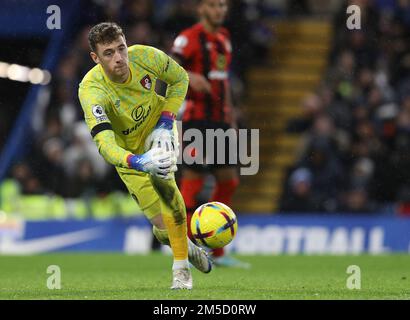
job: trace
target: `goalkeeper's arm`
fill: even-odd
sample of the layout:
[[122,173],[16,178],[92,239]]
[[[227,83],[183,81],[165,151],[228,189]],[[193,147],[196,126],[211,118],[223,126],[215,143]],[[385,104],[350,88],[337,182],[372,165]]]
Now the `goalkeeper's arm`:
[[169,173],[176,171],[176,160],[172,153],[166,151],[166,148],[160,147],[152,149],[145,153],[140,155],[136,155],[118,146],[115,140],[114,134],[112,130],[104,130],[95,135],[94,136],[94,141],[96,142],[99,152],[108,163],[119,167],[130,168],[157,176],[165,179],[169,178]]
[[184,100],[189,86],[189,78],[187,72],[172,58],[161,51],[154,48],[151,48],[154,58],[152,62],[152,66],[158,78],[168,84],[165,98],[164,109],[153,131],[147,139],[145,146],[145,150],[149,149],[155,141],[161,140],[164,141],[171,141],[171,145],[174,145],[176,150],[175,141],[173,134],[173,123],[176,117],[176,115]]
[[85,121],[90,129],[91,133],[100,153],[107,162],[115,166],[125,168],[131,168],[140,171],[149,173],[164,178],[168,178],[168,173],[176,171],[176,159],[172,153],[166,152],[166,148],[162,148],[151,151],[141,155],[136,155],[119,146],[116,141],[112,126],[106,112],[106,106],[109,106],[109,101],[106,101],[106,93],[96,83],[87,83],[79,86],[79,99],[83,108]]

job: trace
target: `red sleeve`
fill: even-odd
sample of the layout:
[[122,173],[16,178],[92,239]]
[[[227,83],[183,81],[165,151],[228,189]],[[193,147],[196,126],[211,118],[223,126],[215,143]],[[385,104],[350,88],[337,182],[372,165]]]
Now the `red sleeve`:
[[182,32],[174,41],[172,49],[172,54],[180,58],[184,61],[190,60],[193,55],[194,55],[195,47],[195,38],[192,33],[193,32]]

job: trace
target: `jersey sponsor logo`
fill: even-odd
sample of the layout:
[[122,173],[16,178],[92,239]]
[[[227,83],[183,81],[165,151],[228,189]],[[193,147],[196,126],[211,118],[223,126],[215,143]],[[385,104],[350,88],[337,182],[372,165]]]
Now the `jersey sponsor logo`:
[[142,78],[140,82],[143,87],[148,90],[150,90],[152,86],[152,81],[149,75],[146,75],[146,76]]
[[144,109],[142,105],[139,106],[133,110],[131,115],[134,121],[139,122],[143,116],[144,114]]
[[145,120],[150,114],[151,108],[151,106],[149,106],[147,110],[144,109],[142,105],[140,106],[139,106],[133,110],[131,115],[134,121],[136,121],[136,124],[132,127],[122,131],[122,132],[124,135],[128,135],[133,132],[140,126],[142,125],[142,124]]
[[114,104],[116,108],[119,108],[120,106],[120,101],[121,100],[117,99]]
[[93,105],[92,108],[92,113],[97,121],[98,122],[107,121],[108,119],[108,118],[103,107],[99,105]]
[[227,66],[227,60],[225,55],[219,54],[217,58],[216,65],[217,69],[221,70],[225,70]]

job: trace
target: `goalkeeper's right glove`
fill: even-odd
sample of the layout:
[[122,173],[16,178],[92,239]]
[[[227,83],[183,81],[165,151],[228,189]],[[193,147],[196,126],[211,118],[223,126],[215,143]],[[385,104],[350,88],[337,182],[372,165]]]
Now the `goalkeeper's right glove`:
[[155,147],[145,153],[141,155],[132,155],[128,156],[127,160],[129,167],[139,171],[145,172],[163,179],[170,179],[171,177],[170,173],[175,172],[176,170],[176,159],[172,151],[167,151],[163,148]]

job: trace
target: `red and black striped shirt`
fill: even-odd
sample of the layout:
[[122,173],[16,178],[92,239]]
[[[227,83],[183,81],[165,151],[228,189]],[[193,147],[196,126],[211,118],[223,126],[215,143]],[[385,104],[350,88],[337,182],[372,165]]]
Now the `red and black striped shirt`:
[[212,90],[211,94],[192,91],[191,87],[187,93],[186,108],[183,117],[183,121],[196,120],[201,120],[230,123],[231,114],[231,107],[227,102],[227,96],[229,93],[229,71],[232,51],[229,33],[225,28],[221,28],[215,33],[211,33],[205,30],[202,24],[199,23],[185,30],[176,38],[171,52],[182,61],[182,66],[188,71],[202,74],[210,82]]

